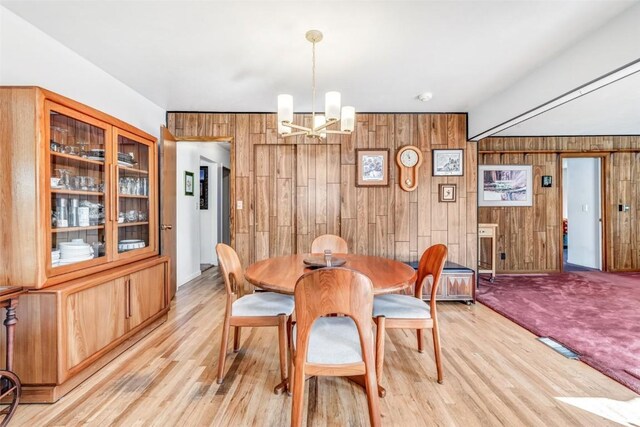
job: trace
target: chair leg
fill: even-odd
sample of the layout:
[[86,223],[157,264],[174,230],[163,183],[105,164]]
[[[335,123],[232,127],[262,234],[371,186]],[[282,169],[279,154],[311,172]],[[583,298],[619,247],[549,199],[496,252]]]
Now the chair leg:
[[230,325],[230,321],[229,316],[225,314],[225,316],[222,333],[221,343],[218,364],[217,383],[222,385],[224,374],[226,355],[227,346],[229,335]]
[[240,347],[241,331],[241,327],[237,326],[235,327],[234,328],[234,352],[238,352]]
[[279,358],[280,366],[281,380],[284,381],[287,377],[287,345],[286,341],[287,337],[287,315],[280,315],[278,321],[279,322],[278,327],[279,349]]
[[421,329],[417,329],[417,335],[418,351],[419,353],[423,353],[424,351],[424,337],[423,332]]
[[[293,373],[294,377],[293,379],[291,424],[292,427],[301,427],[302,425],[304,398],[305,377],[304,370],[304,357],[296,357],[294,372]],[[303,355],[306,352],[303,352],[298,349],[297,356]]]
[[[375,357],[376,363],[376,377],[378,385],[382,383],[382,377],[384,362],[385,340],[385,316],[380,316],[375,319],[377,327],[376,328],[376,353]],[[384,397],[384,393],[380,393],[380,397]]]
[[439,333],[438,327],[435,321],[432,330],[435,356],[437,372],[437,377],[438,383],[443,384],[443,372],[441,356],[441,351]]
[[373,352],[373,348],[370,347],[368,351],[366,349],[364,358],[365,366],[365,381],[370,421],[371,427],[377,427],[381,426],[381,420],[378,382],[376,378],[375,362]]
[[288,346],[289,365],[288,368],[288,373],[287,392],[290,397],[292,394],[293,385],[294,369],[294,365],[293,361],[295,356],[293,349],[292,325],[292,321],[293,315],[288,318],[287,324]]

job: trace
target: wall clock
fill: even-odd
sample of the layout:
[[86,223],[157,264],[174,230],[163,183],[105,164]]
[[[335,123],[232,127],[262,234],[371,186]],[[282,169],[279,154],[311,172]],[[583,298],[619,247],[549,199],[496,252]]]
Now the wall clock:
[[398,150],[396,157],[396,161],[399,167],[400,177],[399,183],[401,188],[405,191],[413,191],[417,188],[418,182],[418,171],[423,161],[423,156],[421,150],[415,146],[404,146]]

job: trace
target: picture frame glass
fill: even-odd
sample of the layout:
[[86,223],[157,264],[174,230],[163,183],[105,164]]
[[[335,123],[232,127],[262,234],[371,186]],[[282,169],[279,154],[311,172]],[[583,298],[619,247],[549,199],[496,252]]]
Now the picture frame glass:
[[479,206],[532,206],[532,170],[531,165],[479,165],[478,190],[479,197],[478,202]]
[[193,196],[194,194],[194,174],[195,173],[186,171],[185,174],[185,195],[189,196]]
[[368,150],[356,149],[357,157],[356,174],[357,186],[389,186],[389,150]]
[[433,155],[432,161],[433,163],[433,176],[463,176],[464,156],[464,149],[444,150],[439,150],[437,149],[432,151]]

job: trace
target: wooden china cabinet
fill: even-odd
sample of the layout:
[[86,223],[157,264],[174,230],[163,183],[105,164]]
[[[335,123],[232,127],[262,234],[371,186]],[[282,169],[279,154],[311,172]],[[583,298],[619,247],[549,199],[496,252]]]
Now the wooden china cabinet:
[[23,402],[54,402],[165,320],[169,307],[168,284],[168,259],[158,255],[158,162],[156,139],[150,135],[102,112],[46,90],[34,87],[0,87],[0,285],[15,285],[30,288],[29,292],[19,298],[13,368],[23,383]]

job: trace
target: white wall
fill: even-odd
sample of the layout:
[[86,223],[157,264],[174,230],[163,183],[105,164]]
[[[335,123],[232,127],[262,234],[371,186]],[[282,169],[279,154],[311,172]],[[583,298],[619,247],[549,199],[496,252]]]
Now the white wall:
[[[230,168],[230,155],[228,151],[214,143],[182,142],[178,141],[177,146],[177,177],[176,213],[177,217],[176,224],[177,248],[177,282],[179,287],[200,274],[201,244],[203,233],[201,226],[201,213],[199,209],[199,188],[198,181],[201,158],[225,167]],[[194,196],[184,196],[184,175],[185,171],[193,172],[195,181]],[[219,202],[210,199],[209,204],[210,211],[215,211]],[[212,261],[217,264],[217,258]],[[211,236],[215,235],[206,231]],[[215,242],[210,243],[215,247]]]
[[501,92],[477,105],[469,110],[468,137],[472,137],[528,111],[586,83],[640,58],[640,17],[640,3],[626,10],[608,22],[599,29],[589,34],[578,42]]
[[567,193],[568,229],[568,263],[600,269],[601,265],[600,230],[600,159],[594,158],[577,158],[575,159],[567,159],[566,181],[563,186],[563,191]]
[[165,110],[101,69],[4,7],[0,5],[0,85],[13,85],[39,86],[73,99],[116,117],[157,137],[161,126],[165,121]]

